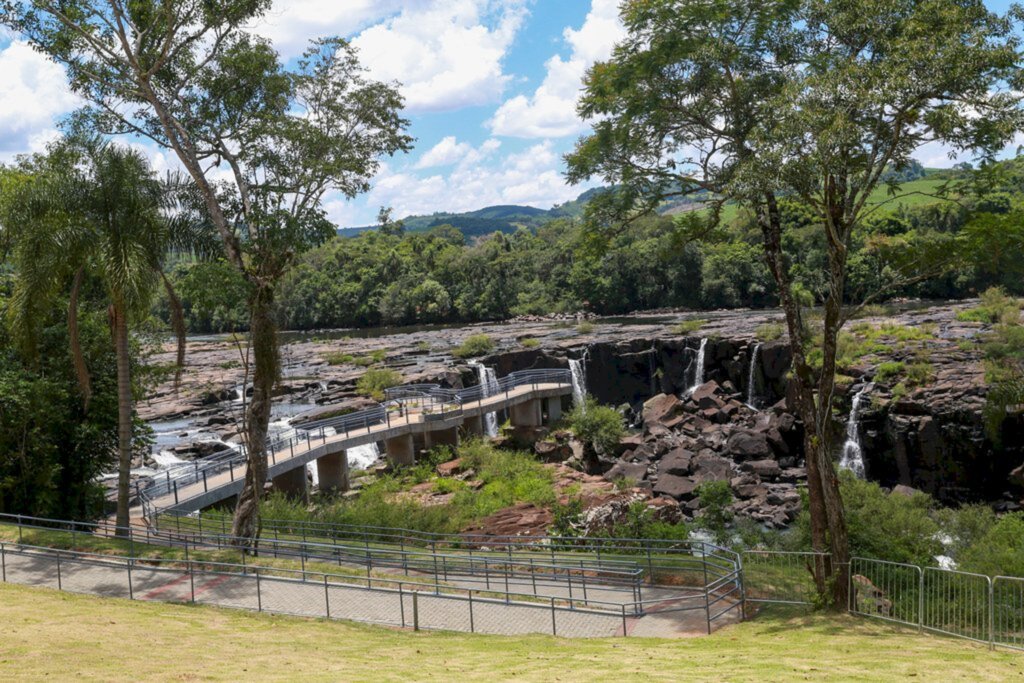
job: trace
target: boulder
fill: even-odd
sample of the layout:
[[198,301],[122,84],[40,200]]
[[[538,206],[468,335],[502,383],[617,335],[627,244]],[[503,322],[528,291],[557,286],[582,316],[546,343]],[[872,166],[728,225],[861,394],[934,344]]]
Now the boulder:
[[612,482],[623,479],[636,483],[646,479],[647,475],[647,465],[642,463],[634,463],[619,461],[603,475],[606,480]]
[[779,477],[782,471],[779,465],[775,460],[767,459],[762,460],[746,461],[740,465],[741,470],[751,472],[763,480],[764,479],[774,480]]
[[727,480],[731,478],[732,474],[732,465],[729,460],[715,454],[708,450],[704,450],[693,461],[691,466],[694,480],[700,483],[708,481],[723,480]]
[[650,399],[643,404],[642,419],[645,425],[656,424],[674,418],[682,412],[682,402],[676,396],[668,394],[659,394]]
[[690,478],[667,474],[663,474],[659,476],[653,488],[653,494],[661,496],[667,496],[679,500],[689,499],[693,497],[694,492],[699,483]]
[[667,474],[681,476],[689,474],[691,470],[691,463],[695,455],[690,451],[680,447],[673,450],[666,454],[658,463],[658,470],[659,474]]
[[718,406],[720,403],[714,395],[720,392],[719,384],[712,380],[705,383],[697,387],[692,393],[690,398],[699,406],[704,408],[709,406],[701,406],[701,402],[709,398],[717,400],[713,405]]
[[766,434],[749,430],[741,430],[733,433],[726,442],[727,453],[737,460],[743,460],[766,459],[772,457],[773,453]]

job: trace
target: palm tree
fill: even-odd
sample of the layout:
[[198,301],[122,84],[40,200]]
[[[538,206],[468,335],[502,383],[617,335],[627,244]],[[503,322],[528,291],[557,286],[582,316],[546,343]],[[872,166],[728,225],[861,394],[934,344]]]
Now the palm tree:
[[163,284],[170,297],[173,327],[178,338],[178,370],[184,358],[184,326],[180,305],[161,266],[169,250],[201,244],[203,223],[189,205],[189,187],[173,178],[161,183],[141,152],[98,140],[64,139],[53,145],[47,154],[23,161],[15,172],[22,174],[0,211],[0,220],[11,246],[17,275],[9,313],[11,328],[31,353],[37,316],[70,286],[68,318],[72,357],[84,405],[88,408],[91,384],[78,339],[77,313],[81,289],[89,276],[103,282],[117,361],[118,411],[118,479],[116,523],[123,534],[129,525],[129,479],[133,446],[133,395],[131,375],[130,320],[146,315],[156,288]]

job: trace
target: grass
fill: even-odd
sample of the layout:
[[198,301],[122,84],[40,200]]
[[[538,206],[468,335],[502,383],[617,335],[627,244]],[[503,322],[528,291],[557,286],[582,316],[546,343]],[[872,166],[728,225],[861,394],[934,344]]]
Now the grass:
[[361,394],[382,402],[385,397],[385,390],[398,385],[402,383],[402,376],[398,372],[391,369],[383,368],[371,368],[366,371],[362,377],[360,377],[356,384],[356,390]]
[[786,334],[786,330],[783,324],[771,322],[765,323],[757,327],[755,334],[756,339],[763,341],[774,341],[780,339]]
[[524,348],[530,349],[538,347],[541,343],[535,338],[527,337],[519,340],[520,345]]
[[701,319],[689,319],[681,322],[674,327],[674,333],[680,335],[686,335],[695,332],[703,327],[709,321]]
[[580,322],[576,325],[577,333],[582,334],[589,334],[593,332],[595,328],[594,323],[585,320]]
[[481,356],[485,355],[493,350],[495,346],[495,342],[489,335],[483,334],[475,334],[466,338],[461,345],[456,348],[452,351],[453,355],[459,358],[468,358]]
[[333,366],[336,365],[345,365],[354,363],[355,357],[351,354],[340,352],[331,352],[322,355],[324,361]]
[[607,681],[638,680],[892,680],[906,678],[950,681],[1019,680],[1024,673],[1024,657],[1010,652],[989,652],[982,646],[898,629],[883,623],[845,616],[803,615],[793,611],[769,611],[752,621],[720,630],[711,636],[680,640],[624,639],[573,640],[546,636],[500,637],[445,633],[411,632],[340,622],[265,615],[208,607],[133,602],[4,584],[0,588],[0,674],[4,680],[79,679],[90,680],[312,680],[383,681],[432,680]]

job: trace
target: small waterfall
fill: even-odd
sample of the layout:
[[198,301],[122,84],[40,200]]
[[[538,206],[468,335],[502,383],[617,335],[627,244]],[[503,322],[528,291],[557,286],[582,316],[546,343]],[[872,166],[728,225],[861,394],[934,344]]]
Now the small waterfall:
[[[499,389],[494,369],[475,361],[469,364],[477,369],[478,379],[479,383],[482,388],[482,396],[487,397],[496,393]],[[484,415],[484,427],[485,435],[492,438],[498,436],[498,423],[496,413],[491,412]]]
[[[381,455],[379,445],[376,441],[372,443],[351,448],[346,450],[346,456],[348,460],[348,468],[350,473],[359,470],[366,470],[380,460]],[[313,485],[319,486],[319,481],[317,465],[315,460],[307,464],[307,471],[311,478]]]
[[585,410],[586,384],[586,353],[579,359],[569,359],[569,366],[571,374],[573,403]]
[[756,382],[756,373],[757,367],[760,357],[760,350],[762,345],[759,341],[752,348],[749,366],[748,376],[747,405],[753,408],[757,409]]
[[689,393],[693,393],[698,387],[704,383],[705,363],[706,347],[708,340],[707,338],[702,338],[697,353],[695,374],[694,375],[694,382],[690,389]]
[[844,444],[839,464],[841,468],[848,469],[861,479],[865,478],[865,469],[860,442],[858,421],[861,403],[863,398],[874,386],[867,382],[855,395],[852,402],[851,411],[846,430],[847,439]]

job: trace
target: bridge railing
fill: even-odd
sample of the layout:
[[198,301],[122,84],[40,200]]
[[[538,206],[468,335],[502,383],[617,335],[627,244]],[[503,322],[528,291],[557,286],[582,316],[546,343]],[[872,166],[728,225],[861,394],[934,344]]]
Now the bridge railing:
[[[293,454],[296,449],[310,448],[315,441],[324,441],[336,435],[349,435],[365,430],[368,434],[374,426],[408,421],[411,411],[422,414],[424,420],[443,420],[458,417],[462,411],[462,404],[468,401],[475,388],[458,391],[444,389],[437,385],[420,384],[394,388],[386,391],[386,403],[332,418],[309,422],[295,427],[296,435],[269,439],[266,446],[271,466],[276,464],[277,454],[287,451]],[[174,494],[176,505],[187,498],[177,496],[182,489],[202,482],[206,493],[211,477],[228,472],[232,483],[239,477],[248,458],[245,444],[236,444],[229,450],[211,457],[171,466],[162,471],[145,490],[137,484],[136,495],[143,507],[145,517],[148,521],[156,511],[152,503],[155,499]],[[544,384],[571,384],[571,374],[567,369],[517,371],[498,381],[501,391],[510,391],[517,387]]]

